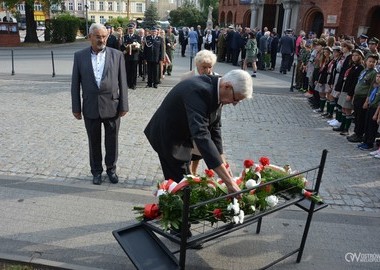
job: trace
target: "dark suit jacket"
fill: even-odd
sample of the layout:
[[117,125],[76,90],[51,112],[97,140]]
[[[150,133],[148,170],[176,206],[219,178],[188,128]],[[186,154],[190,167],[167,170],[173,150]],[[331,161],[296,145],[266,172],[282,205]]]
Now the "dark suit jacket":
[[106,46],[109,47],[116,49],[119,49],[119,44],[117,39],[114,35],[110,34],[112,35],[108,35],[110,36],[108,37]]
[[132,34],[131,38],[129,34],[126,34],[123,38],[123,40],[122,51],[126,51],[125,56],[125,60],[128,61],[138,61],[140,49],[131,50],[131,54],[129,54],[130,50],[130,49],[127,45],[131,44],[134,42],[136,42],[140,44],[141,47],[141,37],[135,34]]
[[153,36],[147,36],[146,38],[146,42],[144,48],[144,59],[149,62],[153,62],[158,63],[159,61],[163,61],[165,55],[163,49],[164,42],[160,36],[156,36],[154,39]]
[[[105,119],[115,117],[121,111],[128,111],[128,97],[124,56],[120,51],[107,47],[106,48],[105,63],[102,77],[99,88],[97,85],[94,74],[91,59],[91,48],[88,47],[74,54],[74,62],[72,76],[71,92],[72,100],[72,113],[83,112],[83,116],[87,118],[94,119],[100,118]],[[80,93],[82,87],[83,104],[81,104]]]
[[287,35],[285,35],[281,37],[279,41],[280,51],[283,54],[293,54],[295,51],[295,42],[293,38]]
[[218,103],[218,93],[217,88],[218,80],[218,76],[194,76],[177,84],[168,94],[156,112],[153,116],[145,129],[145,134],[153,148],[159,155],[164,156],[172,157],[178,160],[187,161],[191,160],[192,141],[195,142],[208,167],[212,169],[222,165],[222,160],[219,154],[223,153],[220,126],[220,106]]

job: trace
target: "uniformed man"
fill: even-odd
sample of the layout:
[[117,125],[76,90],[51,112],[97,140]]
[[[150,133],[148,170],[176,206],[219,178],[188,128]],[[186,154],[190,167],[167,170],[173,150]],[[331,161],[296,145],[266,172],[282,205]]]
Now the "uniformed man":
[[132,89],[136,89],[137,72],[137,68],[139,57],[139,53],[141,46],[141,40],[140,36],[134,33],[135,29],[134,24],[129,24],[127,32],[123,39],[123,47],[122,49],[124,53],[125,57],[126,68],[127,76],[127,81],[128,87]]
[[368,38],[368,36],[364,34],[361,34],[359,37],[359,49],[364,50],[367,48],[368,48],[368,42],[367,44]]
[[171,75],[173,64],[173,60],[175,48],[177,44],[175,36],[172,32],[172,28],[170,25],[167,30],[165,41],[166,45],[166,54],[167,54],[170,61],[170,63],[167,67],[166,69],[167,73],[168,76],[172,76]]
[[146,87],[152,87],[157,88],[160,80],[159,73],[159,62],[164,60],[163,42],[161,38],[157,33],[157,28],[153,27],[151,30],[151,35],[146,37],[146,42],[144,48],[144,57],[147,64],[147,69],[148,81]]

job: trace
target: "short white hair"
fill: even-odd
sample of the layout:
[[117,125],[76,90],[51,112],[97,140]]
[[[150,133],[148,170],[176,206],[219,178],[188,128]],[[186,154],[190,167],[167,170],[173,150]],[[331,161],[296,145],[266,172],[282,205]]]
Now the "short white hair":
[[94,31],[100,29],[107,30],[105,26],[102,24],[98,23],[95,23],[91,24],[91,25],[89,29],[89,34],[93,34]]
[[239,93],[243,95],[244,97],[248,99],[252,98],[253,84],[251,76],[247,71],[242,70],[238,69],[234,69],[225,74],[221,79],[222,82],[227,82],[231,83],[232,86],[235,93]]
[[207,63],[212,65],[210,66],[214,66],[216,62],[217,58],[215,54],[212,51],[208,50],[200,50],[195,56],[194,61],[196,66],[197,66],[202,63]]

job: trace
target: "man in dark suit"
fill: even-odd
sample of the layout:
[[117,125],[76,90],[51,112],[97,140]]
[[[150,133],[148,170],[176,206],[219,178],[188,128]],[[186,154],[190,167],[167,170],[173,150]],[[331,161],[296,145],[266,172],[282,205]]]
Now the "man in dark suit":
[[295,51],[295,41],[292,36],[292,30],[288,28],[285,32],[285,34],[281,37],[279,41],[280,51],[282,55],[281,67],[280,68],[280,73],[286,74],[287,71],[289,67],[289,66],[293,65],[291,60],[293,55]]
[[[116,164],[118,156],[118,134],[120,123],[120,117],[124,116],[128,111],[128,96],[125,69],[125,63],[123,54],[119,51],[105,46],[109,34],[103,24],[94,24],[90,27],[89,34],[91,46],[75,53],[74,60],[71,89],[72,105],[72,112],[75,118],[81,120],[83,115],[89,142],[90,165],[93,178],[93,184],[100,185],[102,181],[101,175],[103,171],[101,141],[101,125],[103,124],[105,132],[105,147],[106,153],[105,157],[106,171],[111,183],[118,183],[118,178],[116,171]],[[84,98],[81,105],[81,95]]]
[[141,37],[134,33],[135,29],[134,24],[128,24],[128,33],[123,37],[123,41],[122,50],[124,52],[125,58],[127,77],[127,81],[128,87],[132,89],[136,89],[137,73],[137,68],[139,59],[139,55],[141,44]]
[[220,78],[216,76],[195,76],[180,82],[170,91],[156,112],[153,116],[145,129],[145,134],[153,148],[158,154],[165,179],[172,179],[177,182],[182,181],[183,176],[190,173],[189,165],[191,160],[191,154],[194,142],[208,167],[214,170],[226,184],[229,192],[234,192],[239,191],[239,188],[232,178],[224,163],[221,154],[221,139],[213,142],[211,132],[218,132],[219,136],[212,135],[215,138],[221,138],[220,129],[212,129],[211,125],[215,127],[215,122],[209,119],[221,119],[213,117],[222,105],[229,104],[235,105],[244,99],[252,97],[252,80],[250,75],[246,71],[240,70],[232,70]]
[[112,26],[106,26],[106,29],[107,27],[109,37],[108,37],[106,46],[109,47],[116,49],[120,49],[119,43],[118,42],[116,36],[114,36],[114,30]]
[[198,51],[201,51],[202,50],[203,38],[205,33],[203,33],[203,32],[200,25],[198,25],[197,28],[196,33],[197,31],[198,39],[197,45],[198,47]]
[[152,87],[157,88],[160,79],[159,72],[159,62],[164,60],[164,53],[163,46],[164,42],[157,32],[157,30],[154,26],[151,31],[151,35],[146,37],[146,42],[144,48],[144,58],[147,63],[147,74],[148,78],[147,87]]
[[187,27],[183,27],[180,31],[179,29],[179,43],[181,46],[181,56],[184,57],[185,57],[186,47],[188,44],[188,32]]

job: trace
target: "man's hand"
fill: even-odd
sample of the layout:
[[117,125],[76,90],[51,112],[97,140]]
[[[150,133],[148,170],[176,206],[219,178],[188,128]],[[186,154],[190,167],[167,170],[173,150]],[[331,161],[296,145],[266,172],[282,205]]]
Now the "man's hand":
[[[233,193],[237,192],[241,190],[235,181],[231,181],[230,183],[227,183],[227,181],[225,181],[226,187],[227,185],[228,193]],[[242,194],[238,195],[238,198],[242,197],[241,196],[241,195]]]
[[120,113],[119,111],[119,116],[122,117],[126,115],[128,113],[125,111],[121,111]]
[[[221,164],[221,165],[215,168],[214,169],[214,170],[223,181],[226,185],[228,190],[228,193],[232,193],[237,192],[241,190],[239,187],[233,179],[234,178],[230,175],[230,171],[226,169],[225,165],[223,164]],[[241,194],[237,196],[237,198],[241,198]]]
[[82,119],[82,115],[81,112],[76,112],[78,113],[73,113],[74,117],[78,120],[81,120]]

